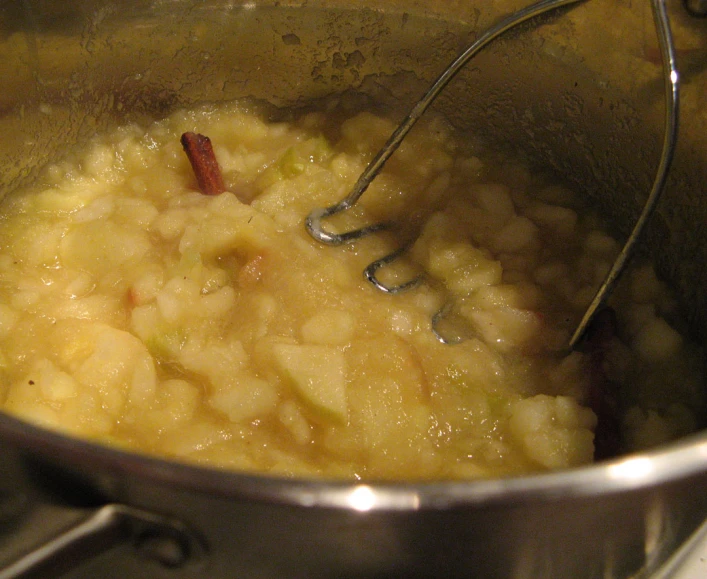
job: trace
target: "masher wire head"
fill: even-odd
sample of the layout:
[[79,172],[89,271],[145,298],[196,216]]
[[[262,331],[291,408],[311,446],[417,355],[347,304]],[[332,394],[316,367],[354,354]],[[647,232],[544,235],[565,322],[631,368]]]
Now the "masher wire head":
[[[329,207],[313,209],[305,220],[305,227],[313,238],[327,245],[342,245],[390,227],[387,223],[375,224],[341,233],[333,233],[323,227],[322,220],[347,210],[354,206],[412,128],[445,87],[468,62],[485,47],[506,32],[531,19],[562,7],[581,3],[588,0],[541,0],[509,15],[483,33],[449,65],[413,107],[359,177],[350,193],[338,203]],[[664,0],[651,0],[653,15],[660,47],[665,93],[664,139],[655,179],[642,211],[623,247],[585,312],[569,343],[570,350],[577,347],[597,312],[602,309],[634,252],[642,232],[650,218],[665,187],[669,170],[673,159],[677,140],[679,113],[679,75],[677,70],[674,43]],[[381,291],[393,294],[412,288],[422,280],[418,277],[396,286],[388,286],[380,281],[376,274],[379,269],[392,263],[404,253],[407,248],[402,248],[371,263],[364,271],[365,278]],[[438,328],[450,308],[446,305],[432,318],[432,329],[441,342],[451,344],[461,341],[459,337],[449,338]],[[687,0],[686,8],[695,5]]]

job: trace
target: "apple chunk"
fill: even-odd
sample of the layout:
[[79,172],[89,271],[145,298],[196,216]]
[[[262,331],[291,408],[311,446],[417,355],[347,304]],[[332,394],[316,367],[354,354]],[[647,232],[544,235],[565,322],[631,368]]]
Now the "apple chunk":
[[304,403],[323,418],[343,423],[347,422],[346,365],[343,353],[332,347],[320,345],[302,345],[278,343],[273,346],[273,359],[275,367],[282,379],[292,387]]

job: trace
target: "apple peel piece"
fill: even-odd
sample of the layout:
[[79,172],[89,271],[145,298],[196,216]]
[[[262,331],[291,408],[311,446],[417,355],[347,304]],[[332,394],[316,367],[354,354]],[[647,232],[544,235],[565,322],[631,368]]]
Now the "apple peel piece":
[[347,422],[348,414],[346,364],[344,354],[336,348],[322,345],[278,343],[273,345],[273,358],[274,366],[283,382],[291,386],[303,403],[319,418],[343,424]]

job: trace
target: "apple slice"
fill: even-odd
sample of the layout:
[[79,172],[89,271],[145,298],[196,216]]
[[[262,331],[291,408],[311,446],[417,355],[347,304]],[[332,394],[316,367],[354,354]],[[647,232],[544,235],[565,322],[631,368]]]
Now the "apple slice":
[[292,386],[302,401],[318,415],[323,418],[346,424],[348,413],[346,387],[346,365],[343,353],[332,347],[320,345],[278,343],[273,345],[273,359],[275,367],[283,381]]

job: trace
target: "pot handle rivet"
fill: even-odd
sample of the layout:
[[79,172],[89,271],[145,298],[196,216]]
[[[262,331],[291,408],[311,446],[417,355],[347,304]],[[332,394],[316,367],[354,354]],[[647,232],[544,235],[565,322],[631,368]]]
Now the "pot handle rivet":
[[135,539],[135,549],[139,556],[157,563],[164,567],[173,569],[181,567],[187,563],[191,555],[190,551],[189,542],[183,538],[175,534],[169,534],[163,531],[145,532]]

